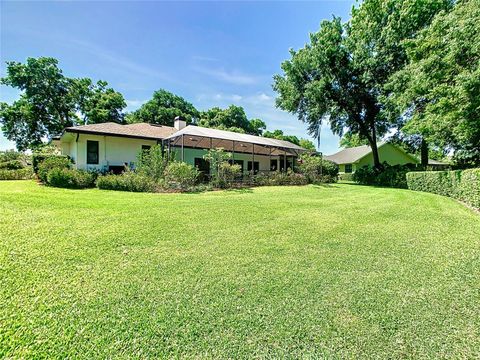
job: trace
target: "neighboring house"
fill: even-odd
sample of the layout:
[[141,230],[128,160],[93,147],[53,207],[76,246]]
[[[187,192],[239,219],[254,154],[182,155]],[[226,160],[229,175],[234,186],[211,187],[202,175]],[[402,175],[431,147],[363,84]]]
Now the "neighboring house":
[[159,144],[165,152],[174,152],[176,158],[197,167],[206,174],[210,173],[210,165],[202,158],[210,148],[221,148],[232,153],[231,161],[241,166],[243,173],[263,171],[282,171],[289,168],[293,168],[297,157],[306,150],[290,142],[233,132],[187,125],[185,121],[176,118],[173,127],[143,123],[124,125],[113,123],[106,123],[76,126],[66,128],[61,136],[52,141],[61,150],[62,154],[69,155],[74,161],[76,168],[118,172],[122,171],[126,167],[134,168],[139,154],[154,145]]
[[[366,165],[374,166],[373,157],[371,147],[367,145],[362,146],[347,148],[336,153],[325,157],[325,158],[339,164],[339,173],[353,173],[358,169]],[[379,142],[378,145],[379,158],[381,163],[386,162],[390,165],[420,164],[420,160],[414,156],[404,151],[401,147],[385,142]],[[448,166],[446,164],[433,160],[429,160],[429,165],[436,167]]]

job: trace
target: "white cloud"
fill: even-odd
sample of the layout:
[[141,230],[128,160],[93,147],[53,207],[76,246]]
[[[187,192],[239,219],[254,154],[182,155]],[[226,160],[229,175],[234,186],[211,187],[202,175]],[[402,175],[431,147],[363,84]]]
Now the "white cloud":
[[146,75],[150,77],[160,78],[166,80],[170,80],[170,77],[164,73],[158,71],[134,62],[127,58],[117,53],[112,52],[101,47],[95,44],[81,40],[71,39],[70,38],[69,42],[95,55],[95,57],[101,58],[109,62],[113,65],[124,69],[137,74]]
[[236,70],[232,71],[228,71],[223,68],[211,68],[200,66],[194,66],[193,70],[221,81],[237,85],[245,85],[254,84],[258,82],[258,78],[256,76],[244,74]]

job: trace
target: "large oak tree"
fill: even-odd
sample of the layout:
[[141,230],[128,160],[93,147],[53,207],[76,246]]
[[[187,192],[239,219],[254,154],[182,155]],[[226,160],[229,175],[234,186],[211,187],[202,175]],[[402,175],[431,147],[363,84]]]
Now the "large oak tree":
[[123,122],[123,116],[122,109],[126,106],[123,96],[119,93],[108,87],[106,82],[100,81],[95,84],[89,79],[78,79],[65,77],[58,65],[58,61],[53,58],[42,57],[38,58],[28,58],[26,63],[12,62],[7,62],[7,75],[0,80],[2,84],[16,88],[21,91],[20,98],[11,104],[0,103],[0,121],[3,132],[8,139],[15,142],[18,150],[32,149],[42,144],[44,140],[61,133],[65,127],[76,125],[111,121],[116,122]]
[[403,67],[407,60],[402,41],[416,36],[419,30],[427,26],[436,13],[451,6],[451,0],[366,0],[359,7],[352,10],[352,19],[346,23],[335,17],[330,21],[322,21],[319,31],[310,35],[310,42],[298,51],[290,50],[291,59],[282,63],[283,74],[274,76],[274,90],[278,92],[277,106],[298,116],[300,120],[308,124],[308,131],[317,138],[322,122],[328,121],[334,134],[341,135],[345,132],[359,135],[360,139],[366,139],[371,147],[375,166],[380,169],[381,165],[377,148],[377,138],[382,137],[391,128],[397,126],[398,119],[388,116],[383,99],[387,96],[384,87],[391,75]]

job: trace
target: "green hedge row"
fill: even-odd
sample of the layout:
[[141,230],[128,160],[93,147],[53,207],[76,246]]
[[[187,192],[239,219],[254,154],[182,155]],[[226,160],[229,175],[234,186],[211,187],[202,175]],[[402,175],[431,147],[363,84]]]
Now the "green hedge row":
[[31,167],[27,167],[29,168],[25,168],[16,170],[12,170],[0,169],[0,180],[23,180],[32,179],[34,175],[33,171]]
[[454,198],[462,201],[476,208],[480,208],[480,168],[475,169],[448,171],[438,171],[416,172],[411,172],[407,173],[407,180],[408,188],[412,190],[429,192]]

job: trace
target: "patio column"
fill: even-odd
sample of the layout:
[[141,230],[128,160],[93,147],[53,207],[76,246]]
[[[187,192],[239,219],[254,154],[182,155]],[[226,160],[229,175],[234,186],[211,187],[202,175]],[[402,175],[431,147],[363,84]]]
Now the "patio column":
[[182,133],[182,140],[181,149],[182,153],[181,158],[182,158],[182,162],[184,162],[184,136]]
[[287,154],[285,147],[284,150],[284,172],[287,172],[287,160],[286,162]]
[[255,174],[254,163],[255,158],[254,153],[254,145],[252,142],[252,174]]
[[233,143],[232,156],[232,164],[236,163],[235,162],[235,142],[233,139]]
[[271,165],[271,159],[272,149],[270,146],[269,157],[269,174],[272,170]]

